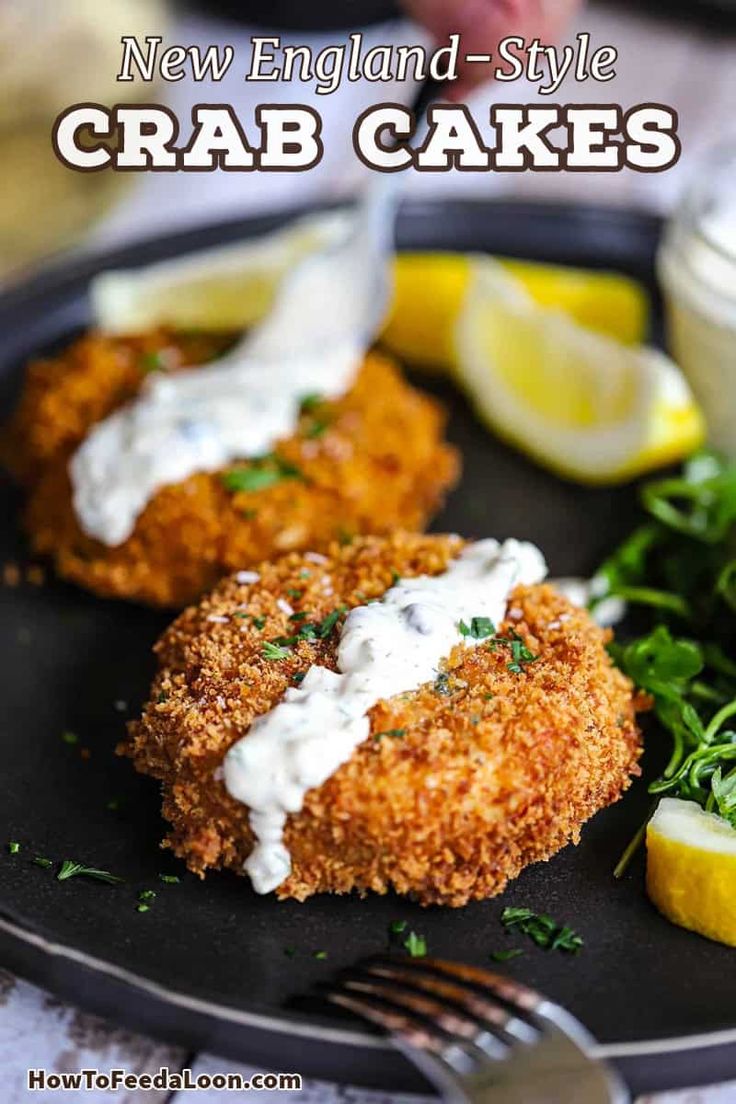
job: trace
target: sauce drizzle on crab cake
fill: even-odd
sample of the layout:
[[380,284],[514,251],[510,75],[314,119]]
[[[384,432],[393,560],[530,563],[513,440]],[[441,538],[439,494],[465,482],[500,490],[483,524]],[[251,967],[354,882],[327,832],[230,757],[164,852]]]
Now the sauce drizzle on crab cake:
[[547,575],[543,558],[536,546],[510,540],[501,545],[493,539],[467,545],[442,573],[398,580],[380,599],[351,609],[339,630],[336,659],[337,672],[317,663],[309,668],[298,686],[289,688],[276,708],[255,720],[247,733],[229,749],[224,762],[224,780],[229,793],[248,806],[256,843],[244,866],[256,891],[263,894],[277,888],[290,873],[291,861],[282,836],[288,813],[300,812],[307,791],[324,783],[370,733],[369,710],[379,701],[416,688],[438,676],[441,663],[457,645],[473,645],[492,635],[505,612],[508,595],[517,583],[538,583]]
[[392,361],[376,353],[367,354],[347,391],[334,400],[309,394],[290,434],[279,439],[269,457],[238,461],[224,471],[199,472],[157,490],[138,518],[131,535],[119,546],[111,548],[82,531],[73,504],[68,463],[92,429],[137,394],[150,373],[165,382],[190,366],[205,364],[225,352],[232,341],[221,336],[176,334],[163,330],[133,338],[90,334],[53,359],[31,364],[20,401],[4,441],[3,459],[29,490],[25,521],[35,554],[52,557],[60,575],[101,595],[181,608],[230,572],[295,548],[324,549],[330,542],[364,532],[388,532],[400,525],[421,530],[457,477],[460,462],[456,450],[442,440],[445,415],[435,400],[413,389]]
[[[426,903],[460,904],[497,893],[530,862],[547,858],[578,836],[585,819],[620,796],[638,771],[639,741],[632,684],[613,667],[603,645],[610,635],[548,585],[514,585],[492,633],[482,608],[462,620],[475,645],[468,648],[462,629],[426,680],[365,706],[365,736],[326,779],[307,789],[300,809],[287,813],[282,833],[291,866],[275,893],[302,900],[316,892],[399,891]],[[157,645],[160,667],[149,702],[121,748],[141,770],[163,781],[164,814],[173,826],[166,843],[198,874],[210,867],[227,867],[241,873],[257,842],[248,806],[228,792],[226,756],[241,741],[246,746],[253,723],[277,711],[288,690],[304,682],[315,666],[339,674],[340,629],[350,609],[378,609],[399,578],[398,590],[425,575],[439,580],[473,547],[456,537],[398,534],[385,538],[361,538],[344,547],[332,545],[326,557],[294,554],[258,566],[258,580],[230,578],[176,620]]]

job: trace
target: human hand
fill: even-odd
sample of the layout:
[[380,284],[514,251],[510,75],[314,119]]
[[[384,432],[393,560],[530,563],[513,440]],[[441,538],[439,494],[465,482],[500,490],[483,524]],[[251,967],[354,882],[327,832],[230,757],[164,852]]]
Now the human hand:
[[464,62],[464,55],[470,53],[496,54],[499,41],[512,34],[528,40],[538,37],[543,44],[552,44],[564,29],[569,19],[580,6],[580,0],[402,0],[403,7],[411,17],[427,29],[437,42],[444,43],[450,34],[459,33],[461,37],[461,55],[458,65],[458,79],[447,86],[447,99],[456,100],[464,98],[474,87],[488,79],[488,71],[481,64]]

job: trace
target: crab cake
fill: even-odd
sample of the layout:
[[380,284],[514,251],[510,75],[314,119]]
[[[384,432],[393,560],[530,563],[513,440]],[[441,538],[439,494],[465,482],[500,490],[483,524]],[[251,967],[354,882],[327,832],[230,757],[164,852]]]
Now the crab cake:
[[53,558],[60,575],[97,593],[177,608],[195,599],[223,575],[288,550],[321,547],[363,532],[388,532],[399,526],[421,530],[458,474],[458,453],[443,441],[444,416],[438,404],[409,385],[395,365],[383,356],[369,353],[348,392],[332,402],[309,395],[292,435],[279,440],[265,459],[233,463],[227,471],[201,472],[157,489],[139,515],[129,537],[113,547],[84,532],[74,508],[69,462],[92,428],[136,396],[149,372],[175,373],[179,368],[204,363],[225,352],[234,339],[158,332],[132,339],[89,334],[57,358],[31,364],[21,399],[4,444],[8,466],[29,488],[25,520],[34,553]]
[[[511,585],[493,625],[485,607],[458,623],[456,641],[421,684],[375,701],[366,711],[354,745],[325,779],[306,789],[284,820],[282,840],[290,860],[286,875],[275,888],[279,897],[302,900],[319,892],[400,892],[423,903],[455,906],[499,893],[529,863],[547,858],[578,837],[583,823],[598,810],[618,799],[637,773],[640,750],[632,683],[612,665],[604,646],[609,636],[549,585]],[[257,813],[230,792],[227,769],[235,747],[247,748],[260,726],[313,681],[315,671],[330,683],[361,641],[345,644],[347,621],[356,629],[367,616],[388,617],[392,594],[415,624],[416,648],[401,648],[402,655],[423,649],[424,618],[438,602],[430,587],[445,580],[472,551],[497,542],[466,543],[457,537],[397,534],[332,545],[326,555],[292,553],[221,582],[211,595],[180,615],[156,645],[160,667],[141,719],[133,723],[120,752],[131,757],[137,769],[162,781],[164,815],[172,825],[166,843],[196,873],[223,867],[241,873],[265,838]],[[251,785],[279,776],[261,737],[246,780]],[[296,728],[310,724],[306,711]],[[422,593],[431,599],[421,611]],[[323,729],[329,741],[334,726]]]

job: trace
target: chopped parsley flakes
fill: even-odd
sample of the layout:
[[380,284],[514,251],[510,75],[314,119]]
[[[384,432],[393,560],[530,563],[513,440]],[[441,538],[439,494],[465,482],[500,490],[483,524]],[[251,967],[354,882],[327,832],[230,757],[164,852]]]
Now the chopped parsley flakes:
[[226,489],[234,493],[243,492],[257,492],[288,479],[296,479],[303,480],[304,476],[299,468],[274,454],[271,454],[258,460],[247,466],[232,468],[222,474],[221,478]]
[[425,937],[419,935],[413,931],[411,931],[403,944],[404,948],[411,957],[424,957],[427,953],[427,943]]
[[300,413],[309,414],[313,413],[315,409],[325,401],[323,394],[316,392],[304,394],[300,401]]
[[308,418],[303,429],[303,435],[308,438],[319,438],[329,426],[333,419],[332,412],[325,408],[326,400],[324,396],[318,393],[312,393],[304,396],[300,403],[300,413]]
[[298,623],[298,629],[296,633],[276,638],[272,643],[277,646],[290,647],[304,640],[308,641],[323,640],[330,636],[335,628],[340,617],[345,611],[345,606],[339,606],[319,622],[308,622],[304,620],[306,613],[295,613],[290,616],[290,621]]
[[316,439],[322,436],[329,427],[333,419],[323,416],[319,418],[315,417],[311,419],[304,432],[304,436],[309,439]]
[[458,629],[462,636],[478,640],[485,639],[495,633],[496,629],[493,623],[488,617],[480,616],[476,616],[471,619],[470,626],[462,619],[458,624]]
[[501,922],[508,930],[516,930],[529,937],[539,946],[545,949],[564,951],[573,954],[578,953],[583,945],[583,939],[571,928],[566,925],[560,925],[552,918],[545,914],[536,914],[529,908],[505,907],[501,916]]
[[147,373],[157,371],[161,371],[165,369],[165,362],[160,351],[148,351],[140,355],[139,362],[139,367],[142,372]]
[[281,660],[287,658],[290,654],[290,649],[279,644],[267,641],[262,644],[262,653],[264,657],[270,661]]
[[502,963],[523,955],[524,951],[519,948],[510,948],[510,949],[491,952],[490,957],[491,960],[498,963]]
[[403,738],[406,734],[406,729],[402,728],[394,728],[374,734],[374,740],[379,741],[384,737],[397,738]]
[[500,646],[507,646],[511,652],[511,661],[507,664],[507,668],[511,673],[523,674],[524,666],[537,660],[538,656],[532,653],[518,633],[512,631],[507,635],[494,636],[488,645],[493,650]]

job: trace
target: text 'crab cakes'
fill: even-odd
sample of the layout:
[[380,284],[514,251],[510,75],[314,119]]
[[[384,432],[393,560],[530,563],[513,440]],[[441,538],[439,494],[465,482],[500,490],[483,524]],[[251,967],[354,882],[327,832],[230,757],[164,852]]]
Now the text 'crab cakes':
[[[141,720],[132,724],[122,751],[163,784],[163,813],[173,826],[166,842],[196,873],[222,867],[249,872],[257,889],[303,900],[313,894],[396,890],[427,904],[459,905],[499,893],[528,863],[548,858],[578,836],[589,816],[619,798],[637,772],[640,750],[632,685],[612,664],[603,646],[610,635],[548,585],[525,585],[510,558],[524,554],[533,566],[526,578],[540,578],[534,546],[488,541],[468,544],[457,537],[398,534],[331,546],[328,555],[293,553],[223,581],[212,594],[179,616],[156,646],[160,667]],[[435,668],[417,684],[378,699],[365,688],[377,669],[387,685],[417,654]],[[395,653],[377,645],[382,631],[390,632],[398,617],[404,634]],[[471,603],[467,616],[450,623],[446,617],[456,596]],[[491,585],[502,573],[511,588],[492,602]],[[446,654],[432,654],[433,640],[450,640]],[[334,744],[342,728],[353,743]],[[294,730],[279,752],[291,716]],[[274,792],[284,812],[274,816]],[[501,610],[495,625],[488,612]],[[251,807],[241,796],[253,792]]]

